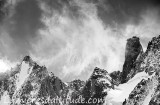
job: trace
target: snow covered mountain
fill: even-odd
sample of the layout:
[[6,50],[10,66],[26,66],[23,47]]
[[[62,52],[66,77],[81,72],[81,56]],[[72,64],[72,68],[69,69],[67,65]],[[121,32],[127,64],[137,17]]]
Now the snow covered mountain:
[[[89,79],[86,83],[83,81],[79,80],[75,80],[68,83],[65,83],[61,81],[58,77],[54,76],[54,74],[48,72],[46,67],[44,66],[40,66],[35,62],[28,56],[25,56],[23,60],[20,65],[16,65],[18,66],[12,70],[11,73],[6,74],[6,76],[0,80],[0,93],[1,105],[54,105],[87,105],[85,104],[92,105],[97,105],[97,103],[104,103],[96,101],[92,102],[93,100],[98,98],[102,100],[102,102],[105,96],[106,96],[107,92],[105,89],[109,88],[113,88],[113,83],[111,78],[106,70],[100,69],[96,67],[94,71]],[[84,102],[79,102],[83,100],[84,98]],[[90,102],[88,101],[90,98]],[[81,99],[78,98],[83,98]]]
[[159,93],[160,71],[159,72],[160,68],[160,36],[156,37],[154,37],[149,43],[147,49],[147,50],[144,55],[143,61],[140,66],[141,71],[142,71],[146,72],[149,76],[151,78],[144,79],[136,86],[129,96],[129,97],[124,103],[124,105],[155,105],[159,105],[160,103],[160,101],[158,97],[160,95]]
[[126,48],[125,59],[122,72],[120,71],[115,71],[109,74],[106,70],[95,67],[90,77],[87,81],[82,81],[78,79],[66,83],[56,76],[52,72],[48,72],[46,66],[41,66],[32,60],[30,56],[25,56],[21,63],[14,68],[9,71],[0,74],[0,105],[160,105],[160,89],[159,91],[160,84],[160,75],[159,71],[160,67],[160,36],[154,37],[148,45],[146,52],[144,52],[140,42],[139,38],[135,36],[127,40]]

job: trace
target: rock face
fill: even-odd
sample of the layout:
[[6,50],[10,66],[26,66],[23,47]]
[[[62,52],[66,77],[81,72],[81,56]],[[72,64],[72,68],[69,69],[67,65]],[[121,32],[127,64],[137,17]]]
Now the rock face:
[[135,70],[134,71],[135,67],[135,63],[137,59],[138,56],[142,56],[140,55],[143,51],[143,50],[139,40],[139,38],[134,36],[134,37],[131,38],[127,40],[125,55],[125,61],[123,67],[123,69],[121,77],[121,83],[125,83],[129,80],[130,76],[127,76],[130,74],[132,76],[134,74]]
[[[106,105],[107,99],[107,95],[116,96],[109,94],[115,90],[119,92],[118,89],[122,89],[124,85],[128,86],[126,82],[130,83],[134,81],[134,79],[140,78],[136,75],[142,73],[140,74],[146,73],[144,74],[148,75],[139,80],[129,92],[128,98],[124,97],[125,101],[124,102],[115,104],[115,105],[119,105],[123,103],[123,105],[160,105],[160,45],[160,36],[153,38],[149,43],[146,51],[144,54],[138,37],[135,37],[128,39],[126,46],[125,60],[122,72],[116,71],[109,73],[106,70],[96,67],[90,77],[86,82],[78,79],[67,83],[65,83],[59,78],[52,73],[48,72],[46,66],[41,66],[32,60],[30,56],[26,56],[19,65],[12,69],[8,72],[0,74],[0,100],[7,98],[8,105]],[[120,86],[120,88],[116,87]],[[1,100],[0,104],[1,105]]]
[[[21,64],[20,63],[18,72],[16,72],[16,73],[9,76],[9,78],[7,78],[1,81],[1,94],[2,96],[4,92],[7,92],[9,94],[10,98],[10,102],[7,102],[11,105],[37,105],[44,102],[44,100],[49,100],[53,98],[53,97],[60,96],[65,92],[61,90],[65,89],[65,85],[59,78],[49,74],[45,66],[40,66],[35,62],[28,56],[25,56]],[[58,103],[54,105],[59,105],[59,103]],[[49,105],[51,105],[50,103]],[[47,105],[47,102],[46,103]]]
[[[84,87],[82,91],[82,96],[85,100],[85,103],[83,104],[77,104],[80,105],[99,105],[103,104],[104,100],[104,98],[107,94],[107,91],[112,88],[114,88],[113,83],[111,78],[106,70],[102,69],[96,67],[94,70],[94,71]],[[89,98],[90,99],[92,100],[97,99],[95,102],[92,102],[88,103]],[[100,102],[97,101],[99,100]]]
[[151,78],[149,78],[146,80],[143,79],[134,89],[129,96],[129,97],[125,104],[123,105],[149,105],[149,101],[150,102],[152,98],[155,93],[156,89],[158,85],[158,75],[155,75]]
[[[98,100],[93,101],[91,99],[89,104],[88,101],[90,98],[92,99],[96,98],[103,99],[104,97],[107,93],[107,91],[102,91],[108,88],[112,88],[112,82],[111,78],[106,70],[98,69],[100,68],[95,68],[95,69],[89,80],[85,83],[84,81],[79,80],[75,80],[68,83],[65,83],[61,81],[58,77],[54,76],[54,74],[48,72],[46,67],[44,66],[40,66],[35,62],[28,56],[25,56],[21,64],[11,73],[5,74],[8,76],[6,76],[0,80],[0,99],[5,93],[9,95],[9,105],[88,105],[99,105],[104,103],[102,102],[98,102]],[[79,98],[83,98],[83,100],[81,99]],[[80,102],[83,101],[84,99],[84,102]]]
[[127,99],[124,105],[159,105],[160,103],[160,98],[159,100],[160,93],[159,89],[160,83],[160,59],[160,36],[157,37],[154,37],[151,42],[149,42],[147,49],[147,51],[145,52],[143,61],[140,66],[140,70],[143,71],[144,71],[149,74],[150,78],[146,79],[147,80],[142,80],[135,88],[131,93],[129,96],[128,101]]
[[118,86],[121,82],[121,72],[119,71],[115,71],[109,74],[112,79],[113,83]]

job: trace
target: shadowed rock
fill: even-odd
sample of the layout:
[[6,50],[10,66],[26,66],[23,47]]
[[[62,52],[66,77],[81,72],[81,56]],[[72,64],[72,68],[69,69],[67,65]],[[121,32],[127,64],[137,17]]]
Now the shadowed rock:
[[113,83],[114,84],[118,86],[121,82],[120,80],[121,78],[121,72],[119,71],[115,71],[109,74],[112,79]]
[[85,102],[86,102],[90,99],[101,99],[101,102],[100,103],[81,103],[77,105],[102,105],[104,100],[103,100],[104,98],[107,94],[107,90],[113,88],[114,88],[112,82],[112,80],[107,71],[103,69],[101,69],[97,67],[96,67],[93,72],[89,79],[86,83],[86,84],[83,89],[82,91],[82,95],[85,100]]
[[154,37],[149,43],[146,52],[144,53],[144,57],[139,69],[142,71],[144,71],[151,77],[147,79],[144,79],[140,82],[137,85],[134,89],[130,94],[125,104],[123,105],[159,105],[160,103],[160,70],[160,36],[156,37]]
[[127,40],[126,48],[125,53],[125,61],[123,67],[123,69],[121,77],[121,83],[124,83],[128,81],[127,77],[128,75],[134,67],[134,63],[136,60],[138,56],[142,51],[143,53],[143,50],[138,37],[135,36]]

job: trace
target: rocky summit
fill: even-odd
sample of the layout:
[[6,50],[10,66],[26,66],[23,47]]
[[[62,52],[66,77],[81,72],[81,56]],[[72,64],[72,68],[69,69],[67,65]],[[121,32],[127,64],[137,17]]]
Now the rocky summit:
[[125,59],[122,71],[114,71],[110,73],[103,69],[95,67],[91,75],[88,80],[84,81],[77,79],[70,82],[63,82],[59,77],[55,76],[53,72],[48,72],[46,67],[38,65],[30,56],[25,56],[21,62],[14,68],[9,71],[0,74],[0,105],[160,105],[160,60],[160,36],[153,38],[148,44],[147,50],[144,53],[142,46],[138,37],[134,36],[134,37],[128,39],[126,44]]
[[[125,55],[125,61],[123,67],[121,78],[121,83],[124,83],[128,81],[130,77],[129,76],[128,74],[130,74],[133,75],[135,71],[134,68],[135,70],[135,63],[137,59],[138,56],[142,56],[140,54],[144,53],[143,52],[143,50],[138,37],[135,36],[127,40]],[[132,74],[131,73],[132,71]]]
[[135,88],[131,93],[129,96],[129,97],[124,103],[124,105],[159,105],[160,103],[159,97],[158,97],[160,94],[159,95],[160,72],[160,48],[160,36],[156,37],[154,37],[149,43],[147,49],[147,50],[144,54],[143,62],[141,63],[140,67],[141,71],[145,71],[149,76],[149,78],[143,79],[142,80]]

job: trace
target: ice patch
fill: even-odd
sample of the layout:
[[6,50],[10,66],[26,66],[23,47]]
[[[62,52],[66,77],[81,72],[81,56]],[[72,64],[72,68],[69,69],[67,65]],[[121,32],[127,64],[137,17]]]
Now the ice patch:
[[30,67],[29,63],[27,61],[27,64],[24,60],[21,65],[21,70],[19,74],[19,78],[18,78],[16,83],[17,89],[18,90],[22,85],[26,79],[27,77],[28,79],[28,75],[29,76],[31,72],[33,67]]
[[[145,99],[143,103],[143,105],[149,105],[149,103],[151,100],[155,92],[156,86],[157,88],[158,83],[156,84],[153,83],[153,85],[152,89],[150,89],[149,93]],[[155,75],[155,73],[151,76],[150,77],[150,78]],[[153,82],[154,82],[154,81],[153,80]]]
[[10,99],[7,91],[6,90],[1,98],[0,103],[0,105],[10,105]]
[[155,91],[150,91],[146,98],[145,99],[143,103],[143,105],[149,105],[149,103],[151,99],[154,92]]
[[65,85],[68,86],[69,86],[68,83],[64,82]]
[[110,91],[108,91],[108,94],[106,98],[106,101],[110,100],[110,102],[122,102],[129,97],[129,95],[140,81],[143,79],[148,79],[149,77],[149,75],[145,72],[141,72],[137,74],[133,77],[133,78],[126,83],[122,84],[121,84],[117,87],[114,88],[116,89],[110,89]]

